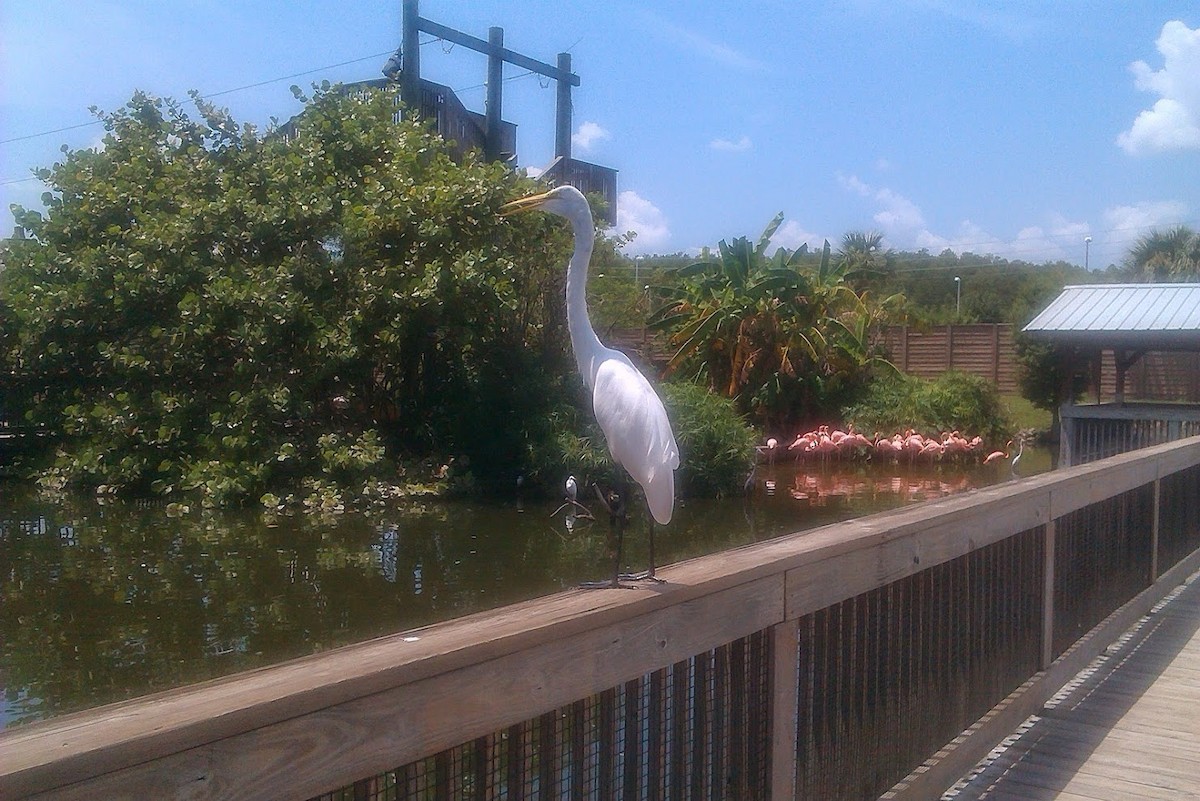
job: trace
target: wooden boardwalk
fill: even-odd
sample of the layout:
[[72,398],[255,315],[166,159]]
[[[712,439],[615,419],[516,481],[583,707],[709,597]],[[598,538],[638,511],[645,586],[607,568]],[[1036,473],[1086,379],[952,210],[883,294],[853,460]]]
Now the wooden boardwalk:
[[956,800],[987,799],[994,801],[1038,801],[1045,799],[1121,801],[1200,799],[1200,577],[1199,573],[1177,589],[1046,704],[1041,714],[1033,717],[943,798]]

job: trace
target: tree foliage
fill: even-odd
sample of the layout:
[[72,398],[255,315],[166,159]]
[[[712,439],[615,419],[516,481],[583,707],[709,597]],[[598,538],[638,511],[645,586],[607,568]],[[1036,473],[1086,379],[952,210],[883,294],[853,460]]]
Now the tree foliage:
[[293,126],[261,134],[194,96],[200,117],[193,119],[177,103],[138,93],[119,111],[101,115],[107,134],[99,149],[67,152],[61,162],[38,173],[48,185],[45,213],[13,209],[29,238],[13,242],[0,278],[0,302],[12,319],[1,344],[12,387],[7,403],[52,436],[54,481],[160,491],[201,489],[215,502],[257,497],[267,489],[322,486],[375,476],[400,454],[464,453],[481,472],[516,471],[532,426],[540,426],[566,372],[561,292],[564,233],[535,214],[519,223],[500,221],[495,212],[520,181],[497,165],[454,162],[440,137],[416,122],[396,121],[393,98],[385,93],[351,95],[326,86],[316,91]]
[[863,272],[861,263],[849,258],[832,259],[828,242],[819,255],[809,254],[807,245],[790,252],[780,248],[771,256],[766,255],[770,240],[784,218],[780,214],[770,223],[754,245],[745,237],[720,242],[717,258],[706,258],[677,270],[673,286],[665,290],[666,302],[653,314],[652,325],[667,332],[676,351],[667,369],[703,380],[715,392],[734,400],[742,413],[750,413],[768,427],[777,427],[831,412],[861,388],[874,368],[883,364],[872,343],[872,326],[882,318],[881,306],[873,302],[866,292],[856,292],[849,280],[852,271]]

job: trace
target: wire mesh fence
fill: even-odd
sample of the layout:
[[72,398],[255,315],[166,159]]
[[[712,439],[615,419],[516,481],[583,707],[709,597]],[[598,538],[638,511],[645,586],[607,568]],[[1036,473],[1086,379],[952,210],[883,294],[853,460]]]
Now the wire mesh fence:
[[319,797],[319,801],[530,801],[636,799],[765,799],[769,797],[770,681],[771,648],[768,633],[758,632],[549,712]]
[[1044,536],[1040,526],[799,619],[800,682],[797,751],[797,798],[875,799],[993,706],[1039,668]]
[[1081,636],[1112,612],[1150,584],[1154,492],[1152,484],[1147,484],[1093,503],[1063,516],[1057,520],[1055,539],[1055,582],[1053,654],[1056,658]]
[[1194,466],[1161,478],[1158,565],[1160,572],[1176,564],[1200,546],[1200,466]]

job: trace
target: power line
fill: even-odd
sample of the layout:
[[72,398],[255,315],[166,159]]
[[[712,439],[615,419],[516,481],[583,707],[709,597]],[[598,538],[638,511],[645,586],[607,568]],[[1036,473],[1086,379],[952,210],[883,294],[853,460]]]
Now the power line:
[[[395,49],[386,51],[274,78],[199,96],[203,99],[208,99],[309,75],[327,70],[339,68],[390,55]],[[101,124],[101,119],[88,122],[75,124],[31,134],[14,137],[0,141],[0,145],[42,137],[77,129]],[[423,46],[439,40],[432,38],[420,43]],[[31,179],[17,179],[8,183],[14,183]]]

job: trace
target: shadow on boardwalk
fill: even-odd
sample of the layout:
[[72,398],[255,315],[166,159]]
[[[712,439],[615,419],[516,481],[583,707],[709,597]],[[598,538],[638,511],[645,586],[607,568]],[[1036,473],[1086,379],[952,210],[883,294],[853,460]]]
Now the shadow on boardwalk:
[[1173,799],[1200,798],[1200,574],[1194,574],[1080,674],[986,759],[970,775],[943,796],[952,800],[1037,801],[1044,799]]

